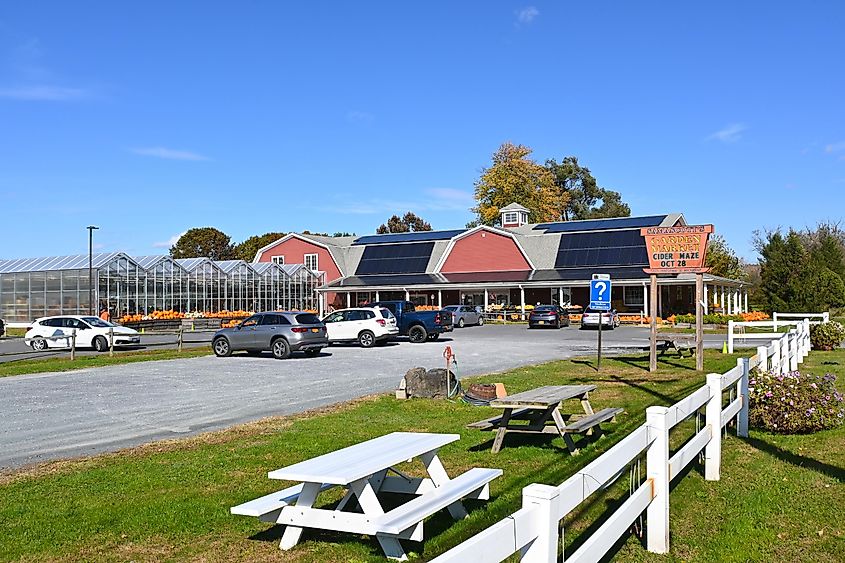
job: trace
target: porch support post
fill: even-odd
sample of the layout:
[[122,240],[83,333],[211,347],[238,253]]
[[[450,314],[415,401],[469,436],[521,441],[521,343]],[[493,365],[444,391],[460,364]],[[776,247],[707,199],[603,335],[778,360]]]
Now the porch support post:
[[485,314],[488,310],[489,304],[489,293],[487,289],[485,287],[484,292],[484,310]]
[[709,314],[709,287],[706,283],[704,286],[704,313],[705,315]]
[[525,321],[525,293],[524,289],[521,285],[520,287],[520,291],[521,311],[521,319]]
[[743,288],[744,308],[744,312],[748,313],[749,312],[748,305],[748,292],[747,288]]
[[351,292],[347,292],[346,295],[346,302],[347,308],[351,308]]
[[406,288],[405,291],[405,301],[409,301],[410,299],[409,291]]
[[438,288],[438,294],[437,292],[438,300],[438,307],[441,308],[442,308],[442,290],[439,290]]
[[724,296],[725,298],[724,286],[719,286],[719,304],[723,314],[726,313],[725,306],[725,301]]
[[380,292],[377,290],[375,293],[375,301],[380,301]]

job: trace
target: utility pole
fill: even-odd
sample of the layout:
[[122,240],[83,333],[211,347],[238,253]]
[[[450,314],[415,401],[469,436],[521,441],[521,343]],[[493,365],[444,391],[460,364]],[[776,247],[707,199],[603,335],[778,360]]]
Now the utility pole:
[[91,225],[87,227],[89,234],[89,314],[93,316],[97,313],[94,308],[93,265],[93,231],[100,228],[96,226]]

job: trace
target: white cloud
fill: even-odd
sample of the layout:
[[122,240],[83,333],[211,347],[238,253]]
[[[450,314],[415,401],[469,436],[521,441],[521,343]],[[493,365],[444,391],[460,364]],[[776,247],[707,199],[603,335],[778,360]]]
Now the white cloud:
[[707,140],[717,140],[724,143],[734,143],[740,140],[743,134],[748,128],[744,123],[732,123],[720,130],[713,133],[707,137]]
[[170,248],[175,245],[178,241],[187,231],[183,231],[183,232],[172,236],[171,238],[166,241],[160,242],[156,242],[151,245],[155,248]]
[[352,123],[367,124],[372,123],[374,119],[374,115],[368,112],[360,111],[355,110],[347,112],[346,117],[347,122]]
[[534,19],[538,16],[540,12],[536,7],[532,6],[528,6],[516,12],[517,20],[518,24],[528,24],[532,23]]
[[839,152],[845,150],[845,141],[841,141],[843,142],[832,143],[825,146],[825,152],[830,153]]
[[191,161],[207,161],[212,159],[201,154],[192,151],[184,150],[176,150],[163,147],[147,147],[145,148],[133,148],[129,151],[138,155],[155,157],[165,159]]
[[90,93],[86,90],[78,88],[73,88],[43,85],[45,86],[25,86],[10,88],[0,88],[0,97],[5,98],[27,101],[67,101],[83,99],[89,97]]

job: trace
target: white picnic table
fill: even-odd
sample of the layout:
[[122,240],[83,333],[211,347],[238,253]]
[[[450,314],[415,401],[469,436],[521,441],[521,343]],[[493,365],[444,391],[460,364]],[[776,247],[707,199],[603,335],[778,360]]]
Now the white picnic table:
[[[299,484],[231,508],[233,514],[256,516],[262,520],[286,525],[280,544],[281,549],[292,549],[298,542],[305,527],[376,536],[387,558],[403,560],[408,559],[398,539],[423,540],[423,519],[446,507],[455,520],[466,517],[467,513],[461,502],[463,498],[489,499],[489,482],[503,473],[500,469],[474,468],[452,479],[445,470],[437,454],[439,448],[460,438],[457,434],[395,432],[267,473],[270,479],[295,481]],[[313,508],[319,492],[336,486],[347,488],[346,493],[335,509]],[[403,493],[416,496],[411,500],[385,513],[379,497],[380,493]],[[421,459],[428,476],[424,478],[408,476],[392,467],[415,458]],[[355,499],[361,512],[352,511]]]

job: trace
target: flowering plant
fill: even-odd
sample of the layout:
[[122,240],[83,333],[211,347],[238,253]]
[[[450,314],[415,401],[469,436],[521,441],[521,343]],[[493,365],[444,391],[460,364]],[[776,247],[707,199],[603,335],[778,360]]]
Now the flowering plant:
[[758,370],[749,377],[749,420],[751,425],[778,433],[791,434],[810,433],[839,426],[845,422],[845,396],[835,388],[836,377],[832,373],[821,376],[803,373],[797,371],[784,374],[769,372],[762,372]]
[[839,347],[845,338],[845,328],[842,324],[833,321],[811,326],[810,333],[811,345],[813,349],[824,350],[829,351]]

